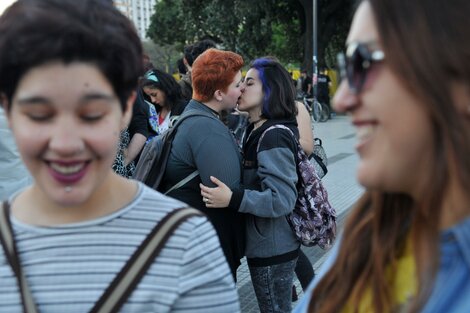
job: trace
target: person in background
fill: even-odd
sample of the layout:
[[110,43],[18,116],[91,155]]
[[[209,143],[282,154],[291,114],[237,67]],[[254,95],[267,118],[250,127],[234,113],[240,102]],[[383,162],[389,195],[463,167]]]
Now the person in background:
[[[253,61],[245,77],[243,93],[238,103],[239,110],[248,112],[250,123],[243,146],[244,165],[243,170],[243,185],[231,187],[224,183],[215,175],[210,176],[215,187],[209,187],[204,181],[200,186],[202,195],[208,208],[224,211],[235,210],[246,214],[246,257],[260,312],[291,312],[293,277],[300,248],[300,244],[285,216],[293,211],[297,197],[297,185],[298,178],[296,158],[297,147],[294,138],[299,136],[296,119],[297,107],[295,100],[295,90],[288,72],[275,58],[265,57]],[[287,128],[274,128],[262,135],[269,127],[281,125]]]
[[184,62],[183,58],[181,58],[177,60],[177,64],[178,72],[180,79],[181,80],[183,76],[187,74],[187,69],[184,63]]
[[309,156],[313,153],[314,147],[314,138],[312,126],[312,122],[310,114],[305,106],[302,102],[296,101],[296,104],[298,112],[296,119],[298,125],[299,133],[299,142],[307,156]]
[[0,201],[6,199],[18,190],[19,190],[29,185],[32,181],[30,176],[22,161],[17,149],[13,136],[8,126],[8,124],[2,104],[5,100],[0,99]]
[[188,101],[192,99],[193,88],[192,85],[192,79],[191,75],[192,71],[192,66],[197,57],[207,50],[211,48],[216,48],[215,42],[209,39],[205,39],[184,47],[184,52],[183,62],[187,70],[186,74],[184,74],[179,82],[182,92],[184,100],[185,99]]
[[325,313],[330,312],[388,312],[459,313],[468,312],[470,305],[470,157],[470,45],[468,38],[470,2],[463,0],[452,1],[452,5],[428,0],[367,0],[361,2],[355,14],[347,40],[346,54],[339,54],[339,68],[343,79],[333,100],[336,111],[349,114],[358,134],[357,151],[359,155],[357,178],[366,190],[349,215],[341,238],[295,312]]
[[146,136],[148,140],[168,129],[171,125],[171,119],[178,117],[183,111],[187,103],[182,97],[181,89],[177,82],[173,76],[157,69],[154,69],[147,72],[141,80],[140,85],[144,94],[150,101],[146,101],[148,108],[148,123],[150,136]]
[[310,97],[312,96],[312,77],[308,75],[306,70],[302,70],[300,80],[301,78],[301,89],[305,97]]
[[243,65],[243,58],[234,52],[209,49],[199,56],[192,66],[193,92],[193,98],[187,106],[183,115],[187,112],[195,112],[204,113],[208,116],[195,116],[188,118],[178,126],[178,130],[172,144],[170,156],[164,173],[162,191],[167,190],[197,170],[198,175],[181,187],[167,194],[170,196],[189,204],[205,213],[214,225],[233,276],[236,280],[236,272],[244,253],[245,244],[244,215],[239,213],[236,209],[229,209],[223,210],[206,207],[200,194],[199,184],[212,185],[209,177],[213,175],[218,177],[230,187],[239,186],[241,179],[241,156],[235,141],[227,127],[220,121],[219,114],[224,110],[233,109],[236,105],[242,92],[242,78],[241,69]]
[[[298,125],[299,135],[299,142],[306,155],[310,156],[313,152],[314,148],[314,138],[311,119],[309,112],[303,103],[296,101],[296,104],[298,112],[296,119]],[[315,276],[315,272],[310,261],[302,249],[299,249],[299,254],[295,269],[295,273],[299,281],[303,291],[305,292],[310,283]],[[297,302],[298,296],[294,285],[293,286],[292,295],[292,300]]]
[[112,165],[112,169],[118,174],[126,178],[131,178],[133,175],[135,170],[135,166],[134,162],[126,162],[126,154],[130,141],[129,132],[127,128],[122,130],[120,134],[120,139],[118,144],[116,157]]
[[173,76],[157,69],[151,69],[144,74],[140,81],[140,87],[137,93],[137,99],[133,109],[133,116],[129,127],[129,131],[132,139],[127,149],[124,149],[125,163],[128,166],[133,163],[137,164],[142,150],[146,142],[168,129],[183,111],[187,103],[183,98],[181,92],[181,88]]
[[[115,164],[124,170],[124,177],[134,172],[135,166],[139,160],[140,154],[150,134],[149,131],[148,118],[149,106],[147,103],[140,85],[136,90],[136,98],[132,108],[133,110],[132,117],[128,127],[121,135],[122,139],[119,148]],[[143,53],[142,57],[143,67],[143,71],[141,74],[141,80],[143,75],[154,68],[149,56]],[[127,137],[129,137],[129,142],[126,144]]]
[[[6,115],[21,156],[35,182],[10,198],[3,205],[1,213],[11,225],[17,258],[11,257],[10,249],[0,248],[0,312],[24,312],[16,275],[20,269],[24,275],[23,286],[28,285],[38,312],[90,312],[110,284],[151,231],[171,212],[187,205],[157,192],[136,181],[123,178],[112,171],[111,166],[115,158],[120,133],[130,121],[139,76],[142,72],[141,43],[132,23],[108,1],[84,0],[18,0],[0,16],[0,92]],[[156,259],[149,259],[150,267],[124,301],[121,312],[240,312],[236,288],[215,231],[205,216],[191,216],[176,227]],[[10,266],[11,259],[17,259],[19,266]]]
[[328,73],[325,67],[322,67],[320,70],[318,75],[316,89],[317,87],[317,99],[320,103],[325,104],[328,106],[330,113],[332,112],[330,103],[330,99],[329,90],[331,86],[331,80],[328,75]]
[[192,85],[190,69],[189,61],[187,60],[190,60],[192,66],[193,59],[192,61],[192,59],[191,50],[192,52],[193,45],[188,45],[184,47],[182,60],[184,68],[184,74],[181,74],[181,78],[178,82],[181,88],[183,98],[189,102],[192,98]]

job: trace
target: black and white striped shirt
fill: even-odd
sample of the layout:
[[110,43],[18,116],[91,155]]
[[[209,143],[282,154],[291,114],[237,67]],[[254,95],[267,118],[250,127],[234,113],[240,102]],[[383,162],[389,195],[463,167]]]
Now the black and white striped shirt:
[[[23,269],[40,313],[88,312],[154,226],[171,210],[186,205],[181,202],[162,195],[139,183],[139,192],[133,201],[125,207],[110,215],[91,221],[55,227],[40,227],[24,224],[12,217],[12,223]],[[235,285],[220,246],[218,238],[212,226],[205,217],[191,217],[178,227],[126,303],[122,308],[123,312],[240,312],[239,303]],[[0,312],[22,312],[22,307],[15,277],[5,257],[2,249],[0,249]]]

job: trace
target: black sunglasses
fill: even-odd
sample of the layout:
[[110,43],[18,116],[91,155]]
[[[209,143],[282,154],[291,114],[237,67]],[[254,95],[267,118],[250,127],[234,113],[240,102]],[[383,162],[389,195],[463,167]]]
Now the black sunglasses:
[[339,71],[341,79],[347,79],[350,90],[355,94],[357,94],[361,91],[367,76],[368,71],[374,63],[383,61],[385,58],[384,52],[380,50],[371,50],[368,44],[355,42],[348,45],[346,52],[346,54],[340,52],[337,57]]

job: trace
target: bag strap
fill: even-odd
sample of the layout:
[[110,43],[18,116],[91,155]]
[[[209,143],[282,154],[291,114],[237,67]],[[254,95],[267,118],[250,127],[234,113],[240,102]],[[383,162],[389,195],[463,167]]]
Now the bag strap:
[[17,279],[18,286],[21,296],[23,307],[23,313],[38,313],[38,310],[34,301],[25,277],[22,271],[18,256],[10,219],[10,207],[8,202],[4,200],[2,211],[0,215],[0,240],[4,250],[7,259]]
[[179,117],[173,127],[174,128],[176,128],[186,119],[193,116],[203,116],[217,119],[215,115],[211,113],[199,110],[193,109],[189,109],[191,110],[185,111],[179,116]]
[[[173,139],[176,135],[177,129],[182,122],[186,119],[193,116],[203,116],[211,118],[216,118],[213,114],[199,110],[192,109],[184,112],[179,117],[173,127],[166,130],[168,136],[167,140],[164,144],[162,152],[163,155],[168,155],[171,151],[171,144]],[[161,163],[168,157],[166,156],[160,157],[153,160],[150,171],[143,181],[146,185],[156,189],[154,185],[157,180],[158,175],[161,174],[162,168],[164,165],[166,168],[166,164]],[[164,133],[160,136],[162,136],[166,133]],[[163,172],[165,169],[163,167]]]
[[163,248],[166,242],[170,237],[174,231],[183,221],[192,216],[200,216],[204,214],[194,208],[186,207],[174,210],[166,215],[155,227],[135,252],[121,271],[112,282],[89,313],[105,313],[118,312],[121,306],[125,303],[132,292],[145,274],[148,269]]
[[276,124],[269,127],[265,130],[263,132],[261,135],[259,140],[258,141],[256,152],[258,153],[260,146],[262,140],[267,132],[273,129],[281,128],[282,129],[288,130],[294,139],[295,142],[298,148],[300,147],[301,148],[300,144],[294,134],[291,129],[284,125],[280,124]]
[[[137,249],[100,298],[90,312],[95,313],[106,313],[117,312],[120,308],[127,300],[130,295],[147,271],[150,266],[161,251],[167,241],[178,226],[187,219],[192,216],[199,216],[203,215],[200,211],[189,207],[185,207],[174,210],[166,215],[152,230]],[[22,272],[15,244],[14,237],[10,221],[10,210],[8,202],[4,202],[2,211],[0,215],[0,240],[4,250],[7,259],[17,278],[22,300],[24,313],[39,313],[35,304],[24,275]]]
[[199,175],[199,174],[198,170],[195,170],[195,171],[188,175],[188,176],[177,183],[164,193],[164,195],[166,195],[170,193],[172,191],[180,188],[183,186],[195,177]]

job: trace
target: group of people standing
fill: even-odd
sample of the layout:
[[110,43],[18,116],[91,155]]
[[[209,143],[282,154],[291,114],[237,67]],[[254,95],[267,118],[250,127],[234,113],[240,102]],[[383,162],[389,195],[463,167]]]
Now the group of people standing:
[[[167,213],[187,204],[204,212],[206,217],[191,216],[172,234],[166,245],[123,306],[123,310],[146,311],[170,311],[190,307],[192,311],[238,312],[239,306],[234,282],[240,261],[247,253],[260,307],[263,311],[290,310],[293,273],[300,246],[283,216],[291,211],[296,198],[295,141],[290,133],[278,130],[269,133],[260,148],[264,159],[257,164],[256,147],[261,131],[276,121],[288,125],[297,136],[295,93],[286,70],[273,58],[255,60],[245,82],[242,77],[243,58],[235,53],[211,48],[192,60],[189,73],[193,97],[187,104],[182,96],[181,87],[171,76],[154,68],[147,69],[143,75],[142,50],[137,36],[127,20],[115,9],[103,2],[46,0],[38,2],[19,0],[0,18],[0,28],[5,37],[0,41],[2,78],[0,88],[7,117],[23,160],[34,178],[33,184],[6,199],[3,212],[11,224],[16,253],[37,307],[46,311],[67,307],[67,311],[88,311],[148,233]],[[198,176],[166,197],[135,181],[125,178],[132,176],[131,162],[137,159],[143,145],[171,127],[171,117],[198,110],[206,115],[186,119],[177,132],[165,172],[163,189],[198,169]],[[11,267],[8,250],[2,251],[0,263],[5,272],[2,300],[13,311],[21,310],[23,298],[18,293],[15,266]],[[242,158],[239,145],[223,121],[223,112],[231,112],[238,103],[251,122],[243,147],[249,158]],[[1,45],[18,36],[36,48],[35,54],[11,56]],[[214,191],[206,190],[207,196],[201,196],[202,189],[223,185],[236,191],[236,196],[218,208]],[[29,18],[12,26],[12,21],[27,11]],[[201,301],[211,289],[219,293],[209,301]],[[89,295],[85,301],[76,302],[74,297],[85,292]],[[12,71],[11,65],[19,59],[26,60]],[[57,269],[52,277],[47,275],[49,266]],[[48,300],[59,290],[65,295]],[[22,52],[19,46],[10,46],[10,51]],[[48,248],[35,251],[37,242]],[[34,280],[35,272],[47,279]],[[78,276],[83,268],[94,270]],[[158,288],[154,297],[148,288]],[[102,245],[116,247],[112,249],[99,249]],[[53,49],[46,49],[54,40]],[[85,240],[91,233],[94,240]],[[94,282],[92,287],[83,281]]]
[[[244,62],[237,53],[210,48],[192,61],[190,74],[192,94],[189,104],[171,92],[181,90],[160,70],[143,71],[141,43],[131,23],[107,1],[85,0],[18,0],[0,18],[0,100],[22,159],[33,179],[32,185],[6,197],[1,213],[12,232],[12,246],[1,240],[0,261],[0,311],[19,312],[34,305],[41,312],[89,312],[150,232],[170,213],[188,204],[206,214],[187,218],[168,237],[168,241],[132,291],[120,303],[123,312],[240,312],[235,282],[240,259],[246,255],[260,312],[290,312],[293,274],[300,254],[300,246],[284,216],[292,211],[297,198],[296,139],[308,150],[310,132],[306,128],[289,74],[275,58],[264,57],[253,60],[243,81],[241,72]],[[367,190],[351,212],[340,239],[318,277],[314,279],[295,312],[467,312],[469,307],[470,187],[470,91],[470,62],[467,36],[470,8],[468,1],[456,0],[450,5],[429,0],[364,0],[359,3],[347,41],[346,53],[337,58],[343,79],[334,100],[335,110],[349,114],[358,130],[358,180]],[[187,118],[178,128],[163,180],[168,187],[197,170],[199,175],[166,196],[134,180],[117,175],[111,167],[116,160],[116,147],[127,138],[128,144],[120,149],[125,167],[136,158],[147,140],[171,125],[171,117],[196,111],[205,115]],[[249,125],[240,147],[222,120],[223,112],[237,107],[248,115]],[[144,124],[132,125],[140,108],[145,114]],[[20,291],[27,285],[33,296],[27,303]],[[273,124],[287,127],[268,130]],[[142,96],[141,108],[134,103]]]

